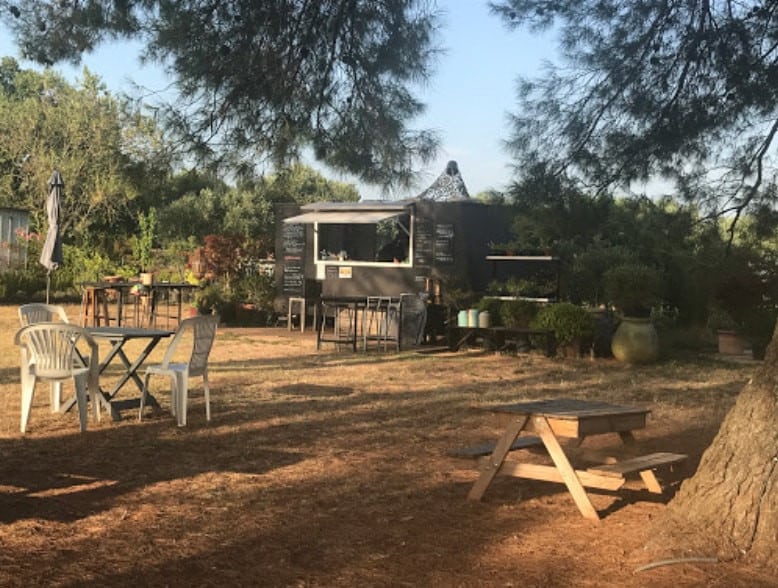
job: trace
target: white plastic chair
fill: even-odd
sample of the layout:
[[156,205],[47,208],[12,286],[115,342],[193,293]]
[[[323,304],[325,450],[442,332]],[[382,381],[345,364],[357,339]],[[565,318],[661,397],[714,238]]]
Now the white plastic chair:
[[[211,315],[188,318],[182,321],[167,349],[161,364],[146,367],[142,396],[140,403],[139,420],[142,420],[147,395],[150,376],[155,374],[171,377],[171,412],[177,419],[178,426],[185,426],[187,421],[187,413],[189,382],[190,377],[202,376],[206,411],[206,420],[210,421],[210,394],[208,378],[208,358],[214,341],[219,317]],[[191,353],[187,362],[173,362],[178,347],[187,336],[191,330]]]
[[[98,345],[94,340],[82,327],[60,322],[49,322],[29,325],[21,328],[15,335],[14,343],[21,347],[22,356],[21,373],[22,400],[21,405],[21,432],[25,433],[32,406],[35,385],[38,380],[60,383],[72,378],[75,384],[81,431],[85,431],[87,424],[87,387],[93,395],[93,403],[96,419],[100,420],[99,405],[95,397],[99,393],[99,366]],[[78,341],[83,341],[90,347],[90,355],[86,366],[77,350]]]
[[[58,320],[63,323],[70,323],[63,306],[39,303],[32,303],[19,306],[18,313],[21,327],[31,324],[54,322]],[[61,394],[62,382],[51,382],[50,395],[51,412],[58,412],[61,404]],[[26,361],[23,356],[22,361]]]

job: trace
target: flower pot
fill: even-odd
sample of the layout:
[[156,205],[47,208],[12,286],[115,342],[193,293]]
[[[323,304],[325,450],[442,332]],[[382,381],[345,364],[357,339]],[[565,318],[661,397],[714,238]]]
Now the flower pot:
[[615,332],[611,345],[612,353],[617,360],[632,364],[641,364],[654,362],[658,357],[659,346],[657,332],[650,319],[642,318],[624,317]]
[[140,274],[140,280],[142,285],[148,286],[152,285],[153,281],[153,273],[144,272]]
[[745,352],[746,344],[745,340],[735,331],[731,330],[717,330],[718,342],[718,352],[723,355],[741,355]]

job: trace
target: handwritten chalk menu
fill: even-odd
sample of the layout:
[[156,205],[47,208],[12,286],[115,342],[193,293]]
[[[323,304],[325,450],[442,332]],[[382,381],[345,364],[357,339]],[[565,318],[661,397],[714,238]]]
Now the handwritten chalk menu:
[[282,254],[283,258],[282,291],[285,295],[294,296],[304,296],[305,277],[304,272],[305,228],[304,224],[292,224],[282,223]]
[[434,247],[434,258],[436,263],[445,264],[449,264],[454,263],[454,224],[435,224]]
[[432,264],[434,243],[433,232],[433,224],[431,219],[417,218],[414,230],[414,250],[413,254],[414,260],[414,266],[428,266]]
[[283,293],[292,296],[304,296],[304,271],[302,258],[289,256],[284,258],[283,268],[282,285]]
[[283,223],[282,232],[282,248],[284,255],[296,255],[300,256],[304,253],[305,243],[305,225],[301,224]]

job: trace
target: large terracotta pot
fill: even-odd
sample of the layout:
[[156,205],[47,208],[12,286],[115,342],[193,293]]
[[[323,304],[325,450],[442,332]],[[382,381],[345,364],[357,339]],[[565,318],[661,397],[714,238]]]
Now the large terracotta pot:
[[730,330],[717,330],[718,344],[718,352],[723,355],[741,355],[745,353],[746,343],[744,339],[734,331]]
[[620,361],[633,364],[651,363],[657,359],[659,348],[658,336],[655,328],[650,319],[646,318],[640,318],[624,317],[615,332],[611,344],[611,349],[615,358]]

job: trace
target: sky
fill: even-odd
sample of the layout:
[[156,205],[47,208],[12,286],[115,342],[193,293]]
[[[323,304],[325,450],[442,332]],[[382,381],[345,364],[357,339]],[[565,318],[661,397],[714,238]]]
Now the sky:
[[[509,134],[508,113],[516,111],[516,83],[519,75],[531,76],[537,73],[542,62],[553,57],[554,48],[549,39],[532,35],[525,31],[508,31],[497,17],[489,13],[486,0],[439,0],[438,5],[444,15],[438,43],[445,51],[438,59],[433,76],[427,85],[419,90],[418,96],[427,106],[426,113],[412,124],[414,128],[434,129],[441,137],[441,147],[436,160],[420,170],[418,183],[410,193],[392,193],[390,197],[414,197],[442,174],[448,160],[456,160],[470,195],[491,189],[503,190],[511,180],[511,160],[503,145]],[[141,66],[138,56],[141,48],[139,44],[122,42],[99,47],[95,53],[85,55],[80,66],[59,64],[54,67],[73,83],[81,77],[83,66],[98,75],[112,92],[136,93],[135,84],[162,92],[172,82],[157,66]],[[354,178],[322,169],[326,177],[356,183],[362,198],[380,198],[382,194],[379,188],[359,184]],[[19,57],[7,30],[0,28],[0,55]],[[22,61],[22,67],[36,67],[31,63]]]

